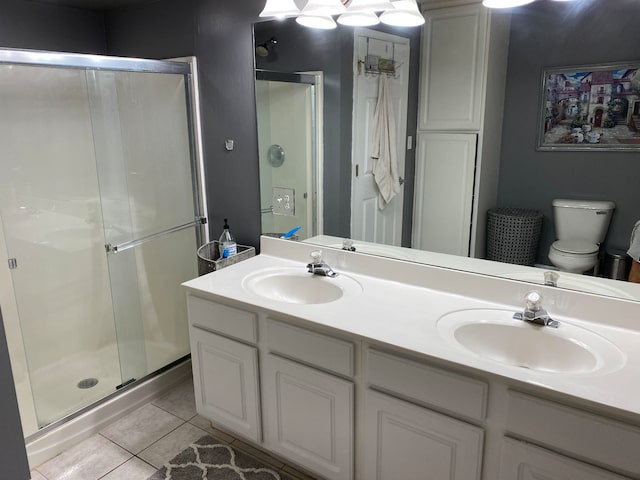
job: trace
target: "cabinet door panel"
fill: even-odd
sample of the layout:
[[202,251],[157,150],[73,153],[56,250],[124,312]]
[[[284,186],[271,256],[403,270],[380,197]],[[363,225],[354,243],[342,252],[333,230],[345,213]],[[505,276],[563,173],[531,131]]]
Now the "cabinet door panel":
[[477,134],[467,134],[419,133],[418,137],[414,201],[413,236],[412,246],[419,249],[468,257],[472,217],[474,174]]
[[483,431],[479,428],[437,413],[373,391],[368,391],[366,400],[365,477],[368,480],[423,479],[436,480],[469,480],[480,479],[482,460]]
[[256,348],[195,328],[191,328],[192,362],[194,377],[194,386],[196,394],[196,406],[198,413],[240,435],[257,442],[261,441],[258,377],[258,357]]
[[480,124],[483,90],[484,85],[487,25],[487,9],[478,4],[459,7],[440,9],[425,12],[426,23],[423,32],[421,74],[419,130],[476,130],[480,128]]
[[503,449],[499,480],[630,480],[626,477],[620,476],[612,473],[522,442],[511,439],[505,439]]
[[352,479],[353,473],[353,383],[279,357],[274,355],[268,355],[263,371],[265,426],[265,444],[271,450],[329,479],[344,480]]

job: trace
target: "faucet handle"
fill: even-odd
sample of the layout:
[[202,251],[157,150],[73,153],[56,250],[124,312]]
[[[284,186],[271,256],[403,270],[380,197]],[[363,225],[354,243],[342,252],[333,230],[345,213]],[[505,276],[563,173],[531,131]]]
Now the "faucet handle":
[[547,286],[551,286],[556,287],[559,278],[559,274],[553,271],[547,271],[545,272],[544,273],[544,284]]
[[315,250],[310,253],[311,260],[312,258],[312,263],[316,264],[321,263],[322,257],[322,251],[320,250]]
[[527,309],[533,312],[541,311],[542,307],[542,301],[543,297],[539,292],[535,291],[529,291],[525,296],[525,300]]

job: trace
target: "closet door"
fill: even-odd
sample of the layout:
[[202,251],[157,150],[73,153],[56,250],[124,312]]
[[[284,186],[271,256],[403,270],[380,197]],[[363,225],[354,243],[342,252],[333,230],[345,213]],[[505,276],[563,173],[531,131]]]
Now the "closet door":
[[421,72],[419,130],[480,130],[483,82],[485,75],[485,64],[488,15],[487,8],[478,4],[424,12],[426,23],[423,30]]
[[473,195],[473,185],[477,135],[473,134],[419,133],[418,138],[414,200],[413,236],[412,247],[435,252],[464,256],[469,256],[469,249]]

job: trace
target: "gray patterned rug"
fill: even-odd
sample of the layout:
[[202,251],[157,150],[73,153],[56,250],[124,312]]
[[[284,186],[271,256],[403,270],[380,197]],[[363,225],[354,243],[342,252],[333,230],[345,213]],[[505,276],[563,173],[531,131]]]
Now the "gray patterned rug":
[[147,480],[284,480],[290,478],[281,475],[252,457],[221,443],[213,437],[206,435],[195,442],[176,456],[155,473]]

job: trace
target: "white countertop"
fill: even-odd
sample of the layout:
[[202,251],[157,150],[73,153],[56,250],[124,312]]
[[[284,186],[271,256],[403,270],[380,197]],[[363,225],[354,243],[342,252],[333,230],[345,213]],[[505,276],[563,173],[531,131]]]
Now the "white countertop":
[[261,270],[279,268],[305,269],[313,245],[262,237],[262,254],[227,268],[189,281],[184,284],[191,293],[222,297],[251,306],[285,315],[434,358],[484,371],[640,415],[640,303],[542,287],[538,288],[546,298],[545,306],[555,320],[584,328],[612,342],[623,354],[624,362],[617,371],[574,374],[539,371],[509,366],[483,358],[444,340],[436,325],[440,316],[456,310],[485,308],[514,311],[523,309],[522,297],[533,287],[516,281],[500,279],[386,258],[379,258],[350,252],[326,251],[324,257],[334,270],[358,282],[363,289],[359,294],[347,295],[333,302],[309,305],[285,303],[259,296],[242,286],[246,278]]

